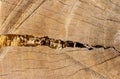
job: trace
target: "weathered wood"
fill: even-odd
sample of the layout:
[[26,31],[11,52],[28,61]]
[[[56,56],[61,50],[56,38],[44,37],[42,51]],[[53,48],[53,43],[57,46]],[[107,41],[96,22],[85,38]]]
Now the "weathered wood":
[[[75,48],[53,49],[45,46],[35,47],[4,47],[0,49],[0,79],[29,79],[27,78],[36,79],[120,79],[120,42],[120,0],[0,0],[0,34],[20,34],[27,35],[25,34],[37,36],[39,37],[48,36],[55,39],[65,40],[65,41],[69,40],[79,42],[90,45],[95,48],[93,50]],[[111,47],[106,49],[105,47]]]

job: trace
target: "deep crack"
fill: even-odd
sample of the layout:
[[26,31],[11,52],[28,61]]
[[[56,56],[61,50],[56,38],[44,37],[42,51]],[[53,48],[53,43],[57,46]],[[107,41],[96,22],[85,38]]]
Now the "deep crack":
[[48,47],[56,49],[69,47],[73,48],[77,47],[75,48],[85,48],[89,50],[100,49],[98,48],[103,48],[104,50],[112,48],[113,49],[117,52],[120,53],[120,51],[117,50],[114,46],[110,46],[96,45],[82,44],[84,43],[71,41],[69,40],[65,41],[58,39],[50,38],[47,36],[42,37],[38,37],[31,35],[27,35],[13,34],[3,34],[5,35],[0,35],[0,47],[11,46],[23,46],[28,47],[43,46],[48,46]]

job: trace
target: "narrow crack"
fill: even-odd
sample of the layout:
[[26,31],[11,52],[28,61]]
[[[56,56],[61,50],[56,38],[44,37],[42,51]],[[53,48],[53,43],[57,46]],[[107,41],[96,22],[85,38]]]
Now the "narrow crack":
[[0,77],[4,76],[8,76],[8,74],[0,74]]
[[113,59],[118,58],[116,57],[120,56],[120,53],[119,55],[112,57],[101,62],[88,67],[81,68],[76,71],[73,73],[67,76],[72,76],[81,71],[82,70],[86,70],[91,69],[91,68],[102,64]]
[[94,45],[84,44],[80,42],[76,42],[68,40],[64,41],[63,40],[50,38],[47,36],[42,37],[38,37],[31,35],[27,35],[13,34],[2,34],[4,35],[0,35],[0,47],[11,46],[21,46],[30,47],[43,46],[47,46],[54,49],[66,48],[67,47],[76,48],[74,47],[79,48],[85,48],[89,50],[100,49],[98,48],[103,48],[104,50],[112,48],[113,49],[117,52],[120,53],[120,51],[119,51],[113,46],[108,46],[98,45]]
[[63,5],[69,5],[65,3],[60,0],[57,1]]

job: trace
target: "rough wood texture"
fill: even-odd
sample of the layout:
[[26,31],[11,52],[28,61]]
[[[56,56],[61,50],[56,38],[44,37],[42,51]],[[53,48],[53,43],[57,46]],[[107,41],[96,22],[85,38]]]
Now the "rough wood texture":
[[68,40],[76,41],[91,45],[114,46],[116,49],[111,48],[106,50],[102,48],[92,50],[73,48],[67,48],[58,50],[49,48],[44,46],[38,47],[4,47],[0,49],[0,79],[120,79],[120,52],[119,54],[120,48],[120,0],[0,0],[0,34],[28,34],[38,36],[48,36],[55,39]]

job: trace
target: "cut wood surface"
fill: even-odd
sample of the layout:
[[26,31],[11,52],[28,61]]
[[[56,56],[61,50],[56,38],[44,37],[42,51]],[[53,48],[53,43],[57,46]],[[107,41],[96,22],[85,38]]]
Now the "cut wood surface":
[[[32,47],[11,46],[5,47],[0,48],[0,79],[120,79],[120,0],[0,0],[0,34],[13,34],[32,35],[38,37],[48,36],[51,38],[58,39],[66,41],[69,40],[78,42],[86,44],[93,46],[98,45],[104,46],[101,48],[94,48],[93,50],[89,50],[85,48],[69,48],[71,47],[60,49],[53,49],[46,46]],[[104,47],[112,47],[106,50]]]

